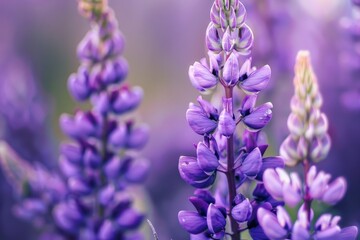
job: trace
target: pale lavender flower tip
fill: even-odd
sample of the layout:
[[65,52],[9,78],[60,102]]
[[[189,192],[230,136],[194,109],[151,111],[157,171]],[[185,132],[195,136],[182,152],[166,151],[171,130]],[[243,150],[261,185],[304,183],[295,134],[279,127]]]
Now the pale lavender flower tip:
[[210,22],[206,31],[206,42],[207,46],[210,51],[219,52],[222,50],[221,41],[217,29],[212,22]]
[[350,226],[352,227],[347,227],[342,229],[340,233],[338,234],[337,238],[343,240],[355,240],[357,238],[358,234],[358,228],[355,226]]
[[328,187],[322,196],[321,200],[328,204],[333,205],[334,205],[341,200],[344,196],[346,192],[347,184],[345,178],[341,177],[339,177],[333,181]]
[[281,182],[279,177],[277,173],[274,169],[266,169],[263,175],[263,179],[264,185],[269,194],[275,198],[275,199],[282,200],[283,198],[282,182]]
[[287,232],[279,223],[275,215],[269,211],[263,208],[259,208],[257,212],[257,217],[260,225],[264,231],[267,236],[271,239],[282,239],[286,238],[287,234]]

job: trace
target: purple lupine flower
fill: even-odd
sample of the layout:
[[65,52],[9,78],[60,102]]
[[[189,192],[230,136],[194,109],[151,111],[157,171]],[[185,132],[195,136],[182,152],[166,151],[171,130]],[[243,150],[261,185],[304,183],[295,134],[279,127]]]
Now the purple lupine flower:
[[73,140],[63,145],[60,160],[60,167],[65,177],[70,197],[54,207],[53,216],[59,228],[68,235],[77,238],[111,239],[126,238],[129,231],[136,230],[143,220],[144,216],[132,207],[133,198],[127,193],[127,187],[135,183],[141,183],[146,176],[149,165],[147,160],[133,154],[129,154],[127,150],[138,150],[143,148],[148,138],[148,128],[144,125],[138,125],[132,119],[122,123],[117,117],[136,109],[142,100],[143,92],[139,87],[132,88],[126,84],[121,85],[127,76],[128,66],[125,59],[121,56],[124,46],[124,41],[121,33],[117,28],[117,21],[114,14],[105,1],[90,2],[86,1],[79,1],[80,10],[88,20],[92,22],[92,28],[79,45],[77,53],[82,64],[77,73],[70,76],[68,86],[70,92],[77,101],[84,101],[90,99],[94,109],[87,111],[78,110],[74,116],[63,114],[60,119],[60,124],[65,134]]
[[[189,75],[191,83],[201,93],[209,94],[219,85],[225,90],[225,94],[219,97],[221,104],[217,106],[205,100],[201,96],[197,98],[199,105],[191,103],[185,115],[189,125],[195,133],[203,136],[204,140],[196,145],[197,157],[181,156],[179,160],[179,172],[184,181],[196,188],[211,188],[215,190],[216,202],[209,191],[205,192],[207,201],[200,197],[190,199],[198,212],[184,211],[179,211],[179,222],[191,235],[191,239],[222,239],[226,233],[234,240],[240,238],[240,233],[248,229],[254,229],[260,234],[264,235],[255,218],[257,209],[263,204],[272,206],[267,200],[275,202],[270,196],[253,200],[247,198],[238,191],[244,182],[253,180],[262,181],[264,171],[268,168],[284,167],[283,160],[279,157],[262,157],[268,147],[260,132],[269,122],[272,116],[272,103],[266,103],[256,107],[257,94],[265,88],[270,80],[271,70],[267,65],[259,69],[251,67],[251,58],[247,57],[250,53],[253,41],[253,35],[251,29],[245,23],[246,9],[240,1],[229,1],[215,0],[210,12],[210,22],[206,31],[206,45],[208,49],[208,60],[204,58],[199,62],[195,62],[189,69]],[[244,128],[242,136],[238,131],[241,122]],[[230,227],[226,227],[227,218],[229,219]],[[199,195],[200,190],[196,190],[195,195]],[[229,232],[224,231],[229,228]],[[246,56],[244,60],[242,56]]]
[[60,125],[63,131],[71,140],[62,144],[59,162],[59,167],[62,174],[52,173],[42,167],[32,166],[22,160],[4,143],[0,144],[0,157],[3,168],[8,174],[10,180],[19,190],[25,192],[22,200],[15,212],[21,217],[32,221],[44,230],[43,239],[51,238],[72,239],[143,239],[137,232],[138,227],[142,224],[144,217],[133,205],[133,197],[128,190],[132,185],[143,182],[147,174],[149,167],[147,160],[139,156],[135,151],[143,148],[148,138],[148,126],[138,124],[131,118],[120,122],[119,117],[136,109],[142,99],[143,93],[141,89],[137,87],[132,88],[126,84],[122,84],[127,74],[128,68],[126,61],[121,56],[124,45],[123,37],[117,27],[117,21],[112,10],[108,6],[106,1],[99,0],[95,1],[81,0],[79,4],[79,10],[91,23],[92,28],[79,45],[78,54],[81,64],[77,72],[69,77],[68,84],[69,91],[74,98],[79,101],[91,100],[93,106],[92,110],[79,110],[73,115],[63,114],[60,118]]
[[[313,201],[319,201],[331,205],[335,204],[342,199],[345,194],[347,185],[344,178],[340,177],[330,182],[331,175],[321,171],[317,172],[316,166],[310,166],[311,162],[316,162],[324,158],[328,153],[330,146],[330,141],[327,132],[328,123],[325,114],[321,113],[320,109],[322,102],[321,97],[315,76],[312,69],[308,52],[303,51],[298,53],[295,69],[295,94],[291,102],[291,106],[292,112],[288,119],[288,126],[290,133],[289,137],[285,140],[281,147],[281,152],[284,156],[286,165],[294,166],[301,161],[304,168],[304,183],[301,182],[298,174],[294,172],[287,174],[284,169],[278,168],[265,170],[263,176],[264,186],[268,193],[276,200],[285,202],[289,207],[293,208],[302,203],[298,211],[297,220],[292,224],[289,216],[285,209],[281,206],[277,206],[276,210],[262,207],[258,209],[257,213],[258,221],[266,236],[271,239],[356,239],[358,229],[354,226],[342,229],[337,225],[341,218],[338,216],[333,217],[329,214],[323,214],[316,220],[315,227],[313,227],[314,214],[311,205]],[[326,138],[323,145],[321,139]]]

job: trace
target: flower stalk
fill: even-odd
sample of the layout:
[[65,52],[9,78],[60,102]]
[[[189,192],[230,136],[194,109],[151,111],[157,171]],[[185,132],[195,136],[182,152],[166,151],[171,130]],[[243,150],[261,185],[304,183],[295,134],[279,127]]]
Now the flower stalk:
[[344,178],[340,177],[330,182],[331,175],[322,171],[318,172],[314,164],[326,157],[329,151],[331,143],[327,132],[328,126],[328,122],[325,114],[321,112],[322,100],[316,78],[311,66],[310,53],[306,51],[300,51],[298,54],[295,67],[295,76],[294,80],[295,90],[295,94],[291,101],[291,113],[288,119],[288,126],[290,133],[281,146],[280,152],[288,166],[294,166],[300,163],[303,168],[304,181],[302,183],[298,174],[294,172],[287,174],[284,170],[279,168],[266,170],[263,177],[265,188],[274,199],[285,202],[285,204],[292,208],[302,204],[298,211],[297,219],[293,225],[288,214],[284,207],[279,206],[275,209],[267,209],[263,208],[259,209],[257,216],[260,224],[268,238],[275,239],[356,239],[358,230],[355,226],[348,227],[341,229],[338,223],[341,219],[340,216],[333,216],[329,214],[324,214],[319,217],[313,226],[312,222],[314,215],[311,205],[313,201],[318,201],[330,205],[334,205],[342,199],[345,194],[346,188],[346,182]]
[[[266,88],[271,74],[270,67],[266,65],[259,69],[251,66],[250,54],[253,41],[253,35],[250,27],[245,24],[246,10],[242,3],[236,0],[215,0],[210,12],[210,22],[206,31],[206,45],[208,49],[208,58],[194,63],[189,69],[189,77],[192,84],[201,93],[210,94],[216,88],[223,93],[221,101],[223,106],[216,106],[199,96],[197,100],[199,105],[191,103],[186,113],[187,120],[191,128],[205,139],[196,145],[197,157],[181,156],[179,160],[179,171],[182,178],[188,183],[197,189],[189,199],[197,211],[180,211],[178,215],[180,224],[191,234],[191,238],[212,239],[223,239],[225,235],[230,236],[232,240],[239,240],[243,231],[249,230],[254,239],[259,238],[262,232],[255,217],[256,212],[259,206],[265,204],[279,204],[263,194],[262,175],[266,168],[283,167],[283,160],[278,157],[263,158],[267,145],[260,131],[268,124],[272,115],[272,104],[268,103],[255,107],[258,93]],[[245,197],[239,189],[244,183],[255,179],[258,184],[252,200]],[[242,127],[243,131],[236,131]],[[231,226],[226,226],[228,221]]]

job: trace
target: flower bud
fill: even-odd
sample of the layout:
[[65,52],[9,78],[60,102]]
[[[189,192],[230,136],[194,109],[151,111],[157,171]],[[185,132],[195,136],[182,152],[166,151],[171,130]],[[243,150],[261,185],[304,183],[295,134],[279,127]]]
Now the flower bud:
[[221,40],[219,36],[218,30],[212,22],[210,22],[206,31],[206,42],[207,46],[210,51],[218,52],[222,51]]

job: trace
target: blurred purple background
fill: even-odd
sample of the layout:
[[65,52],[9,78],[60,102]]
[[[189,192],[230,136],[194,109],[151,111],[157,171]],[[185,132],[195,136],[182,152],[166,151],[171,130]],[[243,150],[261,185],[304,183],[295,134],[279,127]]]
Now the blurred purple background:
[[[147,0],[129,1],[109,0],[119,19],[119,25],[126,39],[125,55],[130,65],[129,81],[134,85],[139,85],[145,90],[145,99],[136,116],[151,127],[151,138],[143,153],[152,161],[152,169],[145,187],[151,199],[149,217],[159,234],[160,239],[186,239],[187,235],[178,224],[177,213],[180,209],[190,208],[187,198],[193,190],[180,179],[177,169],[178,156],[194,153],[193,143],[201,139],[188,128],[185,118],[185,112],[190,101],[195,101],[198,94],[191,86],[187,74],[189,65],[203,57],[205,53],[204,42],[205,31],[209,20],[209,11],[212,1],[206,0]],[[289,101],[293,91],[292,86],[293,68],[296,52],[301,49],[310,49],[324,99],[324,110],[329,118],[333,146],[328,159],[320,164],[322,169],[329,171],[335,176],[345,175],[348,180],[348,192],[346,197],[334,210],[341,211],[343,218],[342,225],[358,224],[360,214],[358,185],[360,181],[359,167],[360,113],[360,99],[357,94],[360,86],[360,58],[355,53],[356,45],[353,34],[347,29],[355,13],[350,1],[346,0],[247,0],[243,2],[248,10],[248,17],[255,36],[253,59],[255,65],[270,64],[273,71],[271,88],[262,95],[262,101],[272,101],[275,107],[271,126],[267,130],[273,153],[277,154],[279,146],[287,134],[286,120],[290,110]],[[43,109],[45,116],[38,133],[53,142],[49,146],[39,145],[48,154],[34,157],[36,153],[26,149],[34,138],[28,135],[12,134],[12,138],[19,139],[27,155],[23,156],[30,161],[40,161],[49,166],[54,166],[58,153],[56,143],[64,138],[58,126],[58,116],[64,112],[71,112],[82,106],[76,105],[67,92],[66,86],[68,76],[78,65],[75,53],[77,44],[88,29],[88,24],[77,14],[77,1],[4,0],[0,0],[0,87],[9,80],[20,85],[25,81],[35,81],[37,92],[35,99],[41,99],[44,103]],[[11,216],[10,212],[12,192],[8,186],[2,183],[0,222],[0,239],[30,239],[31,229]],[[3,139],[8,128],[4,116],[0,114],[0,134]],[[19,72],[19,63],[29,69],[23,74],[4,74],[12,71]],[[0,107],[7,102],[3,93],[0,97]],[[355,94],[345,95],[351,90]]]

